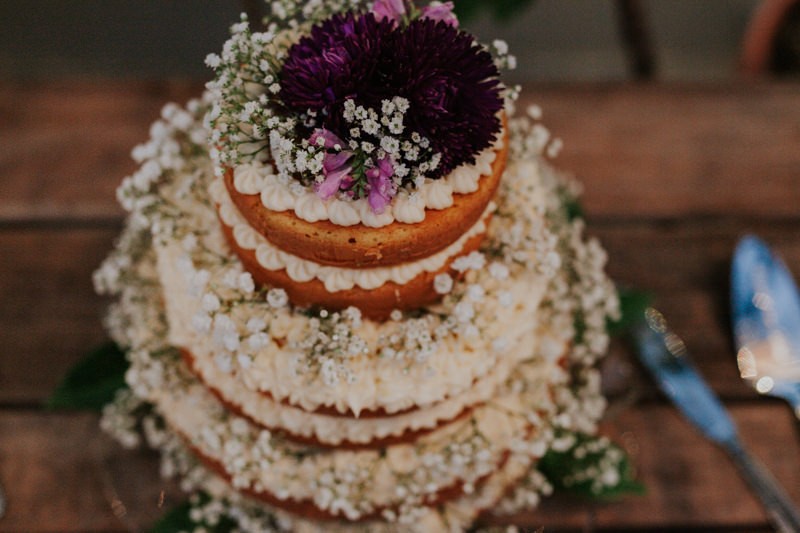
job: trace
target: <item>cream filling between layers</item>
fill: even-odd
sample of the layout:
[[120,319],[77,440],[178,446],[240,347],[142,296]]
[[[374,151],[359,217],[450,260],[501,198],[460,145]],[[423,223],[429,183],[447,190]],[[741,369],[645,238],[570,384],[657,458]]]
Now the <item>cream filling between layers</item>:
[[[236,420],[207,389],[197,382],[187,383],[176,382],[154,392],[151,398],[168,424],[202,453],[222,465],[238,487],[249,487],[259,492],[267,492],[282,500],[309,501],[321,509],[330,509],[330,503],[314,481],[332,473],[335,479],[347,479],[351,468],[366,467],[372,473],[367,487],[359,493],[349,492],[343,495],[354,508],[346,517],[355,520],[369,509],[399,506],[405,501],[405,495],[396,489],[413,473],[423,468],[427,493],[434,493],[462,481],[474,482],[497,470],[505,452],[523,443],[529,455],[541,456],[549,445],[551,434],[542,427],[542,418],[536,415],[537,411],[551,412],[554,407],[550,398],[551,388],[567,377],[554,363],[541,361],[521,364],[492,401],[475,409],[468,421],[445,425],[422,437],[413,444],[388,445],[381,453],[375,450],[330,450],[323,453],[297,454],[305,448],[288,443],[273,443],[273,451],[266,460],[259,460],[259,452],[245,443],[257,441],[261,429],[242,419],[234,436],[221,429]],[[452,453],[451,447],[471,435],[475,430],[483,442],[466,453],[465,460],[476,462],[465,468],[463,463],[453,462],[446,458]],[[435,456],[441,458],[435,474],[425,471],[426,461]],[[532,388],[518,391],[514,383],[525,383]]]
[[332,293],[352,289],[356,287],[367,290],[375,289],[390,281],[403,286],[422,273],[438,271],[447,264],[448,260],[459,254],[468,240],[474,236],[487,232],[486,219],[496,209],[496,205],[491,201],[478,222],[448,247],[428,257],[417,261],[386,267],[355,269],[336,267],[319,264],[288,253],[273,245],[262,235],[250,226],[233,202],[221,178],[216,178],[209,189],[212,200],[218,204],[220,217],[223,223],[231,229],[238,246],[246,250],[253,250],[259,265],[270,271],[284,270],[294,282],[307,282],[317,278],[323,283],[327,291]]
[[439,423],[452,420],[468,408],[490,399],[498,385],[507,379],[516,363],[537,353],[539,335],[532,328],[509,350],[513,357],[500,359],[492,370],[459,395],[446,399],[429,407],[387,417],[354,418],[313,413],[277,402],[269,397],[241,386],[241,382],[232,374],[220,371],[208,349],[194,354],[193,368],[199,375],[202,381],[217,391],[225,401],[232,404],[255,422],[270,428],[281,428],[296,436],[316,439],[325,444],[337,445],[344,441],[359,444],[367,444],[373,440],[399,436],[408,431],[415,431],[435,428]]
[[422,187],[411,193],[400,191],[393,201],[390,208],[378,215],[372,211],[366,199],[353,200],[342,200],[335,198],[325,201],[321,200],[312,189],[286,179],[281,180],[272,166],[255,163],[240,165],[234,169],[234,187],[239,193],[249,195],[259,194],[264,207],[273,211],[293,211],[298,218],[310,222],[326,220],[341,226],[349,226],[361,223],[370,227],[383,227],[395,221],[411,224],[423,222],[426,209],[442,210],[453,205],[453,194],[467,194],[477,191],[480,178],[493,172],[492,166],[505,140],[505,130],[501,130],[494,144],[476,156],[476,163],[461,165],[443,178],[435,180],[427,178]]

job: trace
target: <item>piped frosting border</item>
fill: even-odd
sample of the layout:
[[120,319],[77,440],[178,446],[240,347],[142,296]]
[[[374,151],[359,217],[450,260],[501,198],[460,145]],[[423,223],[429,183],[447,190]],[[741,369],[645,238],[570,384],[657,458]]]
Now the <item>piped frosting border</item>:
[[283,251],[250,226],[234,204],[221,178],[216,178],[210,186],[211,199],[218,205],[218,212],[223,223],[231,229],[236,242],[242,249],[254,251],[258,263],[264,268],[271,271],[284,270],[293,281],[306,282],[316,279],[323,283],[327,291],[332,293],[351,289],[357,287],[367,290],[375,289],[390,281],[398,285],[404,285],[422,273],[438,271],[451,259],[459,254],[468,240],[475,236],[485,233],[487,229],[486,220],[497,207],[493,202],[489,204],[477,223],[471,227],[457,240],[444,249],[426,258],[420,260],[387,267],[351,269],[319,264]]
[[506,138],[506,133],[503,129],[494,145],[477,155],[475,163],[462,165],[443,178],[437,180],[427,179],[420,189],[410,192],[403,190],[394,198],[390,208],[379,214],[372,211],[366,199],[352,200],[331,199],[325,202],[310,188],[280,176],[271,165],[255,161],[237,166],[234,170],[234,186],[237,192],[247,195],[260,195],[263,206],[273,211],[293,211],[297,217],[308,222],[327,220],[339,226],[350,226],[358,224],[376,228],[386,226],[396,221],[408,224],[420,223],[424,220],[426,209],[442,210],[453,206],[453,194],[468,194],[477,191],[482,176],[491,174],[492,166]]

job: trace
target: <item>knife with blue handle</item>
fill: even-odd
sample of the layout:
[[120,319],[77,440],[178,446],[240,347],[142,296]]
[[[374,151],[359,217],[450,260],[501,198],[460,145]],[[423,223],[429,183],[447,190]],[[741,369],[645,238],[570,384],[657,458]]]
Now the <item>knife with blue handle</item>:
[[643,319],[633,327],[633,336],[641,360],[665,394],[701,433],[724,449],[731,458],[762,503],[770,521],[777,531],[784,533],[800,533],[800,513],[786,493],[766,469],[744,449],[733,421],[718,399],[689,360],[685,345],[681,339],[670,330],[663,316],[656,309],[648,308]]

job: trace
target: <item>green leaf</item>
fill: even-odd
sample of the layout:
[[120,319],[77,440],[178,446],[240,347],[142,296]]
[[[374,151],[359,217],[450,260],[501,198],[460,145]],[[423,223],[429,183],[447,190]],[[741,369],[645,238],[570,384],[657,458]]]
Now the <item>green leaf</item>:
[[567,198],[564,204],[564,208],[566,213],[567,219],[571,222],[578,218],[584,218],[584,213],[583,208],[580,202],[577,198]]
[[610,335],[617,336],[624,334],[638,321],[642,319],[645,311],[652,301],[652,296],[648,293],[632,289],[624,288],[619,288],[618,293],[620,304],[620,317],[617,321],[609,320],[607,323],[607,330]]
[[115,343],[110,342],[97,348],[71,369],[46,403],[47,407],[53,409],[82,409],[100,411],[105,404],[113,400],[115,393],[120,389],[126,386],[124,377],[129,365],[122,350],[114,344]]
[[[584,434],[575,434],[575,442],[570,448],[564,451],[549,450],[539,463],[539,469],[557,491],[567,492],[577,496],[592,498],[610,498],[627,494],[644,494],[644,486],[635,480],[630,459],[624,450],[604,437],[592,436]],[[618,472],[618,478],[600,482],[597,477],[610,470]]]
[[155,524],[151,528],[148,533],[167,533],[192,532],[198,528],[209,533],[230,533],[234,531],[238,531],[236,522],[231,518],[223,514],[213,525],[204,522],[198,523],[191,520],[190,513],[193,508],[200,508],[209,503],[211,499],[209,495],[203,492],[199,492],[192,496],[191,500],[186,501],[174,507],[168,512]]
[[189,501],[186,501],[176,506],[169,511],[155,524],[150,528],[149,533],[175,533],[183,531],[190,532],[194,530],[196,525],[190,518],[190,513],[192,506]]

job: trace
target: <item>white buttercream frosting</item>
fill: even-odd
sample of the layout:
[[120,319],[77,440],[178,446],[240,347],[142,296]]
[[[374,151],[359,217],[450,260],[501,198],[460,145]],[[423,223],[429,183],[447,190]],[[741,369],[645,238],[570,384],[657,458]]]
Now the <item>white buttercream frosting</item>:
[[423,222],[426,209],[441,210],[453,205],[453,194],[469,194],[478,190],[481,177],[492,174],[492,165],[506,137],[502,131],[493,145],[477,155],[475,164],[463,164],[441,179],[427,179],[419,189],[411,193],[401,190],[388,208],[381,214],[373,213],[365,199],[351,201],[334,198],[327,201],[320,200],[311,187],[304,187],[304,192],[297,194],[299,182],[292,185],[282,182],[271,165],[257,162],[243,164],[234,168],[234,187],[239,193],[249,195],[259,194],[263,205],[273,211],[293,211],[298,218],[310,222],[326,220],[341,226],[350,226],[360,223],[370,227],[383,227],[395,221],[411,224]]
[[260,194],[261,201],[264,206],[271,210],[280,212],[294,208],[296,202],[295,198],[288,189],[276,181],[266,179]]
[[250,195],[259,194],[264,186],[265,178],[262,165],[257,162],[252,164],[242,165],[236,168],[234,172],[234,186],[240,193]]
[[[361,217],[352,202],[335,199],[327,203],[327,211],[328,219],[334,224],[342,226],[351,226],[361,222]],[[295,213],[302,219],[307,220],[308,214],[302,211],[298,212],[295,208]]]
[[427,206],[432,209],[441,210],[452,206],[454,202],[453,195],[453,186],[449,181],[443,180],[437,180],[430,183],[430,185],[425,191]]
[[[513,366],[512,361],[524,359],[536,348],[530,344],[538,341],[538,337],[525,336],[512,349],[522,355],[498,361],[498,365],[460,394],[426,408],[392,416],[356,418],[311,413],[299,408],[279,403],[268,396],[243,387],[238,379],[229,373],[221,371],[206,348],[200,346],[195,347],[193,367],[203,381],[224,398],[226,402],[235,406],[251,419],[269,428],[282,428],[297,436],[316,439],[326,445],[338,445],[345,441],[358,444],[367,444],[373,440],[400,436],[407,431],[415,431],[434,428],[444,421],[448,421],[459,415],[464,409],[486,401],[494,395],[496,388],[508,378]],[[544,364],[541,370],[545,376],[553,370]],[[565,349],[562,343],[561,352]]]
[[328,211],[324,202],[320,199],[318,195],[312,192],[307,192],[297,198],[295,205],[296,209],[303,212],[305,217],[304,220],[311,222],[315,222],[328,219]]
[[409,224],[413,224],[421,222],[425,219],[426,202],[425,197],[425,193],[409,193],[403,190],[398,193],[393,202],[392,207],[392,212],[396,221]]
[[[421,260],[392,266],[363,269],[342,268],[319,264],[288,253],[276,247],[249,225],[233,203],[221,178],[217,178],[210,188],[210,195],[219,208],[220,217],[225,225],[232,228],[237,245],[246,250],[255,251],[257,262],[266,269],[272,271],[285,269],[291,279],[298,282],[306,282],[316,278],[322,281],[329,292],[336,292],[357,287],[364,289],[374,289],[392,281],[400,286],[407,283],[422,273],[438,271],[452,258],[459,254],[469,239],[486,231],[486,219],[495,208],[494,204],[490,203],[481,218],[458,239],[445,249]],[[400,206],[401,211],[415,212],[415,210],[425,212],[420,207],[420,201],[415,201],[410,198],[398,198],[395,210]],[[341,202],[348,209],[352,209],[351,205]]]

